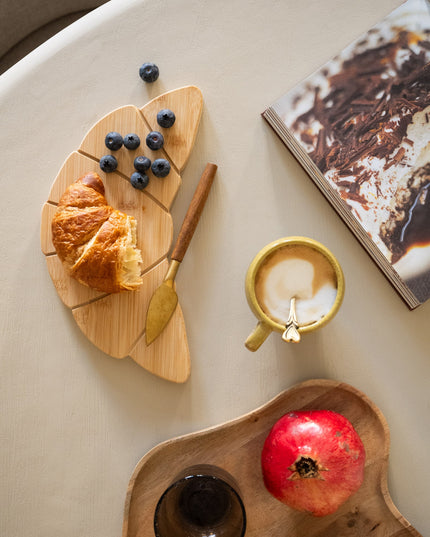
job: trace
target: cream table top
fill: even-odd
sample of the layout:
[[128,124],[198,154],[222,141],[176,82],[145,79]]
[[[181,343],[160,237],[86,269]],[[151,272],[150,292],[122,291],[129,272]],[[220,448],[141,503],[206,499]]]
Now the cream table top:
[[[136,462],[160,441],[233,419],[256,408],[296,383],[313,377],[345,381],[365,393],[384,413],[391,431],[389,490],[400,512],[424,535],[430,535],[429,500],[430,395],[429,324],[430,302],[411,313],[306,174],[260,116],[265,107],[401,3],[397,0],[327,0],[323,2],[220,0],[113,0],[58,34],[0,77],[2,262],[1,359],[0,535],[9,537],[62,536],[120,537],[126,488]],[[68,154],[77,148],[87,129],[106,113],[127,103],[141,106],[160,93],[189,84],[200,86],[204,97],[204,110],[196,144],[183,174],[183,183],[172,210],[176,234],[205,163],[211,160],[219,165],[217,178],[193,240],[176,280],[186,323],[192,363],[191,379],[179,386],[153,376],[130,359],[118,360],[108,357],[86,340],[57,296],[39,247],[40,212],[54,177]],[[268,242],[287,235],[306,235],[322,242],[337,255],[346,275],[346,296],[338,316],[320,332],[306,336],[299,346],[288,346],[275,334],[254,354],[244,348],[244,341],[256,322],[245,300],[244,277],[252,257]],[[137,75],[143,61],[156,61],[162,74],[154,85],[144,85]]]

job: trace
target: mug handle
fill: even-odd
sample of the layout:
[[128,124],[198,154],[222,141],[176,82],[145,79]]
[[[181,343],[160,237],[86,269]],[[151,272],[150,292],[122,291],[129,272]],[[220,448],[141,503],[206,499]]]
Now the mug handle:
[[268,337],[272,330],[270,326],[262,321],[260,321],[257,325],[252,333],[248,337],[245,343],[246,348],[251,351],[256,351],[266,339]]

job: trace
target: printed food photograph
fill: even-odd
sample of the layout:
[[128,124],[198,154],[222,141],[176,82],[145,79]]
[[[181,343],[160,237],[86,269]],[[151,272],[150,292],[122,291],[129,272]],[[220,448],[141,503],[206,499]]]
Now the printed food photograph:
[[305,152],[322,175],[321,181],[326,182],[325,187],[333,189],[350,214],[353,228],[362,228],[360,235],[363,241],[368,237],[421,303],[430,297],[430,68],[430,17],[425,0],[410,0],[399,8],[276,102],[272,107],[291,134],[287,143]]

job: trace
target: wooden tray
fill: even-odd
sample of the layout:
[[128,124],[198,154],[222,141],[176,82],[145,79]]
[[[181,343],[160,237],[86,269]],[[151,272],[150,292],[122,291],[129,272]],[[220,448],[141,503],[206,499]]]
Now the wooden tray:
[[[41,248],[46,257],[48,269],[57,291],[64,304],[72,310],[73,317],[85,335],[99,348],[116,359],[130,356],[141,366],[158,376],[177,383],[186,381],[190,373],[190,359],[183,315],[179,304],[165,331],[147,348],[144,333],[147,307],[153,292],[163,280],[168,266],[167,256],[172,244],[173,232],[172,219],[169,210],[181,183],[180,173],[184,167],[194,144],[203,106],[202,93],[194,86],[188,86],[164,94],[151,101],[140,109],[134,106],[125,106],[108,114],[92,127],[83,140],[78,150],[68,157],[57,175],[42,211],[41,230]],[[60,197],[68,186],[85,173],[96,171],[104,182],[108,203],[117,209],[134,216],[137,221],[137,244],[143,255],[143,284],[138,291],[107,295],[86,287],[68,276],[55,252],[51,237],[51,221]],[[148,170],[150,181],[145,191],[138,191],[129,184],[129,177],[134,171],[133,162],[135,157],[143,154],[153,160],[166,157],[173,166],[167,178],[157,178]],[[122,134],[137,133],[142,141],[138,149],[131,151],[123,147],[114,153],[118,161],[118,167],[115,173],[106,174],[99,168],[99,161],[102,156],[111,152],[104,145],[105,135],[112,130]],[[170,129],[163,129],[158,126],[156,118],[157,112],[165,107],[171,109],[176,114],[176,121]],[[165,139],[164,148],[155,152],[148,149],[145,142],[146,136],[152,130],[162,131]]]
[[[247,513],[247,526],[246,537],[401,537],[421,537],[393,505],[387,486],[387,472],[389,449],[389,429],[381,412],[365,395],[352,387],[342,383],[329,380],[310,380],[283,392],[264,406],[235,420],[216,427],[170,440],[155,447],[140,460],[130,480],[126,498],[122,537],[154,537],[153,516],[158,499],[177,473],[191,465],[205,463],[217,465],[228,471],[238,482]],[[264,441],[272,426],[283,414],[296,409],[329,409],[341,413],[350,420],[361,437],[365,447],[367,456],[364,482],[358,492],[354,495],[334,514],[319,518],[292,510],[271,496],[264,487],[260,465],[260,456]]]

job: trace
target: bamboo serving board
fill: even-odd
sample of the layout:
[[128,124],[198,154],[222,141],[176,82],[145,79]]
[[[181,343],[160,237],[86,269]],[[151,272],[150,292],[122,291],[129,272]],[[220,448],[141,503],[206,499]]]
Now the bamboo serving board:
[[[41,249],[45,255],[49,273],[63,303],[72,310],[73,317],[82,331],[92,343],[109,355],[116,358],[130,357],[140,365],[152,373],[167,380],[180,383],[185,382],[190,375],[190,358],[183,314],[179,304],[165,330],[150,346],[146,346],[144,335],[147,307],[154,290],[160,285],[167,271],[168,263],[167,256],[172,244],[173,232],[172,218],[169,211],[181,183],[181,172],[187,161],[195,140],[203,106],[202,94],[196,86],[188,86],[164,94],[151,101],[141,109],[131,105],[122,107],[106,115],[89,130],[78,149],[67,158],[54,181],[47,202],[43,205],[41,223]],[[53,247],[51,232],[51,221],[60,198],[68,186],[87,172],[97,172],[104,183],[107,201],[111,206],[135,217],[137,221],[137,245],[142,254],[143,284],[137,291],[129,291],[108,295],[84,286],[68,276]],[[170,174],[164,178],[157,178],[148,170],[149,184],[144,191],[135,190],[128,180],[134,171],[133,162],[137,155],[145,155],[152,161],[158,158],[165,158],[172,164]],[[116,131],[123,135],[135,132],[141,139],[140,147],[135,150],[128,150],[123,147],[114,153],[107,149],[104,142],[106,134],[111,131]],[[170,129],[163,129],[157,124],[156,115],[160,109],[170,108],[176,114],[176,121]],[[165,140],[163,148],[152,152],[145,144],[146,135],[153,130],[161,131]],[[99,159],[110,152],[118,159],[118,169],[113,173],[106,174],[99,167]]]
[[[239,418],[219,426],[170,440],[158,445],[144,456],[137,465],[129,483],[126,499],[122,537],[154,537],[153,516],[159,498],[175,476],[183,469],[196,464],[214,464],[228,471],[238,483],[247,514],[247,537],[421,537],[393,505],[387,486],[387,471],[389,451],[389,429],[381,412],[365,395],[349,385],[331,380],[310,380],[283,392],[265,405]],[[320,518],[293,510],[271,496],[265,489],[260,466],[260,456],[265,438],[276,421],[287,412],[301,409],[329,409],[342,414],[350,420],[363,441],[366,451],[366,465],[364,482],[361,487],[336,513]]]

